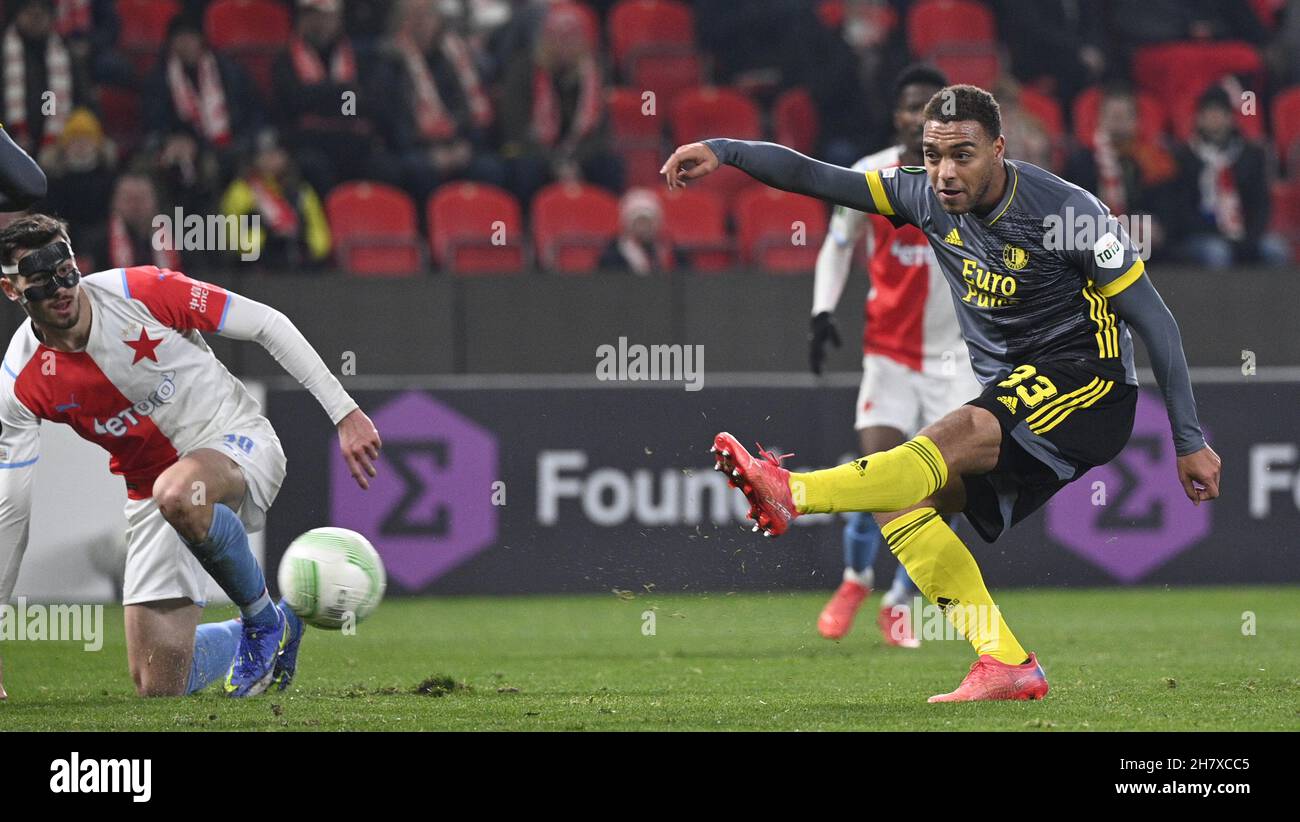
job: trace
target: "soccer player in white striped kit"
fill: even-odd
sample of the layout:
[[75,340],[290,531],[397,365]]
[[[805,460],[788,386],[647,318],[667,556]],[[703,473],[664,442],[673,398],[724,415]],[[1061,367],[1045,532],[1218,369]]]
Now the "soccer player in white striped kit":
[[[65,223],[35,213],[21,217],[0,231],[0,289],[29,316],[12,337],[0,367],[0,605],[10,600],[27,543],[31,497],[42,420],[66,424],[110,453],[110,470],[126,480],[128,525],[124,596],[128,662],[137,693],[146,696],[190,694],[223,677],[226,694],[240,698],[287,686],[295,673],[302,624],[289,608],[270,601],[262,570],[248,547],[247,533],[261,529],[286,473],[286,458],[274,430],[249,392],[214,356],[201,333],[258,342],[317,399],[338,431],[341,449],[356,483],[367,489],[381,443],[378,432],[290,320],[274,308],[176,272],[149,266],[116,269],[80,276]],[[210,575],[240,609],[242,619],[199,625]]]
[[[893,226],[883,218],[837,205],[816,264],[811,341],[811,366],[819,374],[828,342],[841,344],[832,317],[844,289],[857,241],[866,234],[871,285],[866,305],[863,370],[855,423],[863,453],[877,453],[900,445],[916,432],[980,393],[942,272],[923,232],[911,225]],[[873,563],[883,537],[871,513],[850,513],[844,532],[845,569],[842,582],[819,616],[818,631],[829,640],[845,637],[874,583]],[[859,160],[852,168],[857,171],[923,163],[921,144],[925,103],[948,82],[940,71],[922,64],[904,68],[894,83],[894,122],[900,143]],[[919,642],[911,630],[908,603],[918,592],[901,563],[878,611],[877,622],[887,645],[916,648]]]

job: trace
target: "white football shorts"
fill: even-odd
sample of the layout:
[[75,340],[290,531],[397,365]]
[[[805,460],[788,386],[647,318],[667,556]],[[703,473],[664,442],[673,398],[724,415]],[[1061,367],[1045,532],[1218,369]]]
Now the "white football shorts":
[[859,430],[867,427],[884,426],[895,428],[908,437],[980,394],[982,390],[966,357],[953,358],[951,373],[921,373],[884,355],[866,354],[863,361],[863,377],[858,395],[855,426]]
[[[163,517],[154,499],[127,500],[125,511],[128,520],[126,564],[123,591],[123,605],[185,597],[200,605],[206,604],[210,578],[177,532]],[[237,514],[250,534],[264,529],[267,514],[277,495],[286,473],[287,460],[280,442],[268,420],[259,416],[231,427],[228,433],[196,446],[216,450],[228,455],[240,466],[246,482],[246,491]]]

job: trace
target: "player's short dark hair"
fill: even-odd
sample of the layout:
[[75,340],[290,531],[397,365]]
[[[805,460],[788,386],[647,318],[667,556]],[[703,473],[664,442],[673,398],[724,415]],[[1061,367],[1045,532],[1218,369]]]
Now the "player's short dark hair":
[[901,98],[904,90],[909,86],[915,85],[930,86],[942,89],[950,84],[946,75],[936,67],[923,63],[913,63],[902,70],[896,78],[892,87],[892,99],[895,107]]
[[966,84],[959,84],[945,87],[935,94],[927,104],[924,113],[925,119],[945,123],[957,121],[976,121],[982,126],[992,140],[1001,135],[1001,118],[999,105],[991,93],[975,86]]
[[21,216],[0,230],[0,263],[7,265],[15,265],[15,252],[20,249],[39,249],[58,239],[69,240],[66,221],[46,214],[33,213]]

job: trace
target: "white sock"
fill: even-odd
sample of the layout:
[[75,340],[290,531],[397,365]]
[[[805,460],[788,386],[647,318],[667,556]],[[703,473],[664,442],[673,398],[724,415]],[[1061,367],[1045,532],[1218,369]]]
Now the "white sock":
[[853,582],[869,589],[873,587],[874,579],[874,570],[871,568],[866,568],[860,573],[856,572],[852,567],[846,566],[844,570],[843,581]]

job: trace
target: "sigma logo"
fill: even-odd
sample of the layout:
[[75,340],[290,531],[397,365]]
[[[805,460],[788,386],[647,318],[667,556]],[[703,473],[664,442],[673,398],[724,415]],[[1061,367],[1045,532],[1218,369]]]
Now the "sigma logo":
[[913,244],[896,241],[891,244],[891,255],[897,259],[901,265],[912,267],[919,266],[926,262],[926,255],[929,250],[929,246],[925,244]]
[[95,434],[117,437],[124,436],[129,430],[140,422],[140,418],[151,416],[157,409],[172,399],[175,395],[176,387],[174,381],[175,372],[167,372],[162,381],[146,398],[131,405],[104,421],[96,419],[94,425]]

